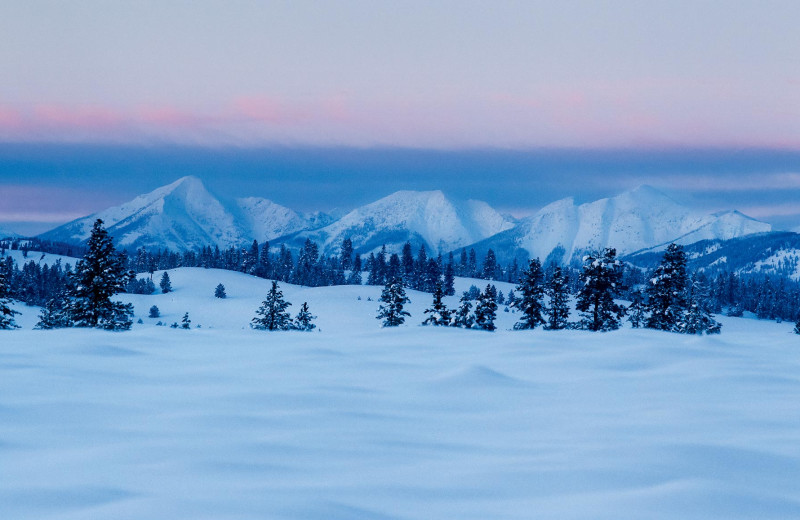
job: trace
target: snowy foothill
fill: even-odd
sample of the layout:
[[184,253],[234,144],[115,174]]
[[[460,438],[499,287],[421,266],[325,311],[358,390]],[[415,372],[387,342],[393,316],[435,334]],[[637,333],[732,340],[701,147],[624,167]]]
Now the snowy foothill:
[[[419,326],[432,295],[409,290],[411,317],[400,327],[383,329],[375,318],[381,287],[355,286],[309,288],[280,284],[293,316],[306,300],[319,328],[312,332],[252,330],[248,325],[271,282],[235,272],[196,268],[170,269],[172,293],[118,296],[136,307],[133,329],[124,333],[89,329],[32,330],[39,309],[17,305],[19,330],[0,331],[0,518],[76,520],[94,518],[135,519],[533,519],[780,519],[800,517],[800,349],[791,324],[721,316],[722,335],[698,336],[625,328],[613,332],[510,330],[520,313],[498,312],[497,332]],[[188,311],[192,330],[156,326],[155,322],[177,323]],[[473,284],[483,289],[485,280],[456,279],[457,295]],[[213,296],[219,283],[225,285],[226,299]],[[161,318],[147,318],[153,304],[160,308]],[[506,295],[512,285],[493,282]],[[450,308],[458,306],[455,296],[444,298]]]

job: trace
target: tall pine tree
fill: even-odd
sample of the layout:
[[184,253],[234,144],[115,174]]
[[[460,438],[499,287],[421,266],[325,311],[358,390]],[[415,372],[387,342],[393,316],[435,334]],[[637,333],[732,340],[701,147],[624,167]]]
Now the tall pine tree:
[[446,326],[450,325],[451,316],[451,312],[446,306],[443,301],[444,291],[441,283],[437,283],[433,293],[433,302],[431,308],[425,310],[424,313],[429,315],[422,323],[423,325]]
[[6,330],[16,328],[19,326],[15,323],[14,316],[19,313],[10,307],[10,302],[8,286],[4,273],[0,270],[0,329]]
[[289,330],[291,323],[290,314],[285,310],[292,304],[283,300],[283,294],[276,281],[272,281],[271,288],[266,298],[256,312],[256,316],[252,320],[251,325],[254,329],[271,331],[280,330]]
[[687,308],[686,296],[687,282],[687,258],[682,246],[672,243],[667,248],[647,287],[647,309],[649,316],[646,321],[646,327],[659,330],[680,332],[682,320]]
[[454,312],[452,320],[452,326],[461,327],[469,329],[474,325],[474,316],[472,312],[472,304],[469,293],[465,291],[461,296],[459,308]]
[[570,294],[568,277],[563,274],[561,268],[556,266],[553,271],[552,275],[546,285],[545,292],[549,299],[549,305],[544,309],[547,316],[547,322],[545,326],[546,330],[559,330],[566,329],[569,325],[569,302]]
[[538,325],[546,323],[541,313],[544,308],[543,304],[544,286],[544,276],[540,262],[537,258],[530,261],[529,268],[522,273],[522,279],[517,288],[518,295],[513,305],[521,311],[522,315],[519,322],[514,325],[514,330],[522,330],[535,329]]
[[398,326],[404,323],[406,316],[410,316],[410,313],[404,310],[404,305],[410,302],[409,298],[407,297],[400,278],[396,278],[387,282],[382,292],[380,300],[382,303],[379,307],[379,311],[376,318],[382,321],[383,327],[391,327]]
[[497,307],[496,298],[496,290],[493,285],[489,284],[480,296],[476,306],[474,324],[475,328],[488,331],[492,331],[496,330],[495,324]]
[[97,327],[112,330],[127,330],[132,326],[133,304],[124,304],[110,300],[112,296],[123,291],[127,283],[134,277],[134,273],[126,271],[126,258],[115,251],[112,238],[108,234],[101,219],[97,219],[93,227],[87,246],[87,251],[83,259],[78,261],[71,276],[71,318],[74,325],[81,327]]
[[606,331],[618,329],[620,325],[620,319],[624,313],[624,308],[614,302],[615,297],[619,296],[621,290],[622,266],[616,258],[616,250],[612,248],[606,248],[602,256],[592,254],[584,257],[584,263],[581,275],[582,286],[578,294],[576,308],[583,314],[579,326],[585,330],[598,331]]

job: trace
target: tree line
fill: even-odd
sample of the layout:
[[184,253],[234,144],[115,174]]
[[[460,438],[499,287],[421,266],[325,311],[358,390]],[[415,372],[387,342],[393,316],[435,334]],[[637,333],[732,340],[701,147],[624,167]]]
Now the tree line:
[[[353,252],[352,240],[343,240],[339,255],[322,256],[316,243],[308,239],[296,256],[284,246],[272,253],[268,242],[260,245],[255,240],[249,249],[203,248],[200,252],[138,251],[130,258],[124,251],[117,252],[101,223],[85,248],[86,256],[73,267],[58,261],[49,266],[31,259],[20,267],[8,256],[0,264],[4,298],[44,307],[49,317],[42,324],[63,323],[67,317],[84,311],[64,307],[64,302],[83,301],[84,296],[78,297],[89,266],[99,272],[101,260],[113,259],[114,268],[120,272],[112,291],[151,294],[157,289],[151,274],[156,270],[181,266],[212,267],[238,271],[273,280],[308,286],[347,284],[391,285],[399,283],[403,288],[433,293],[441,291],[443,296],[455,294],[454,276],[468,276],[517,283],[521,301],[529,302],[546,293],[549,301],[567,301],[574,295],[578,305],[592,307],[591,326],[585,317],[567,326],[599,330],[608,328],[606,313],[616,313],[612,304],[602,305],[599,299],[587,295],[587,268],[605,269],[610,261],[619,274],[614,297],[632,301],[625,312],[634,327],[643,322],[652,328],[663,328],[648,319],[666,313],[674,317],[674,312],[651,307],[658,296],[652,293],[653,280],[664,279],[663,266],[647,271],[621,264],[614,255],[613,263],[606,257],[609,253],[589,255],[581,268],[551,265],[543,268],[538,259],[521,271],[515,263],[500,267],[491,249],[479,265],[474,250],[462,250],[456,262],[453,253],[430,258],[422,245],[414,255],[410,243],[405,244],[400,254],[386,252],[385,247],[362,260],[362,256]],[[722,272],[710,279],[701,273],[688,274],[680,286],[681,299],[700,310],[737,316],[749,311],[762,320],[797,321],[800,316],[800,284],[789,279]],[[482,293],[477,288],[449,315],[454,322],[458,316],[462,327],[485,322],[487,302],[479,308]],[[93,310],[88,323],[106,323],[111,329],[118,320],[100,316],[104,313],[125,314],[109,307],[104,311]],[[564,304],[559,304],[553,316],[547,315],[547,329],[564,328]],[[672,244],[665,254],[682,265],[682,272],[686,272],[685,252]],[[2,243],[0,247],[28,248],[28,242]],[[505,297],[494,288],[493,302],[502,304]],[[529,323],[540,323],[534,311],[527,313]],[[508,305],[515,306],[516,296],[509,294]],[[160,282],[163,293],[166,276],[165,271]],[[541,277],[542,283],[532,284],[532,278]],[[151,275],[136,278],[134,271]],[[602,280],[599,271],[593,280]],[[699,315],[686,320],[697,320]]]

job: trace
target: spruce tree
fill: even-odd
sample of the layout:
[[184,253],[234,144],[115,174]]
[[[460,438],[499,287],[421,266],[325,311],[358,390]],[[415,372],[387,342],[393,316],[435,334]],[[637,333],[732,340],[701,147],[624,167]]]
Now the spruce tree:
[[16,328],[18,328],[13,316],[19,313],[10,307],[10,298],[8,297],[9,289],[4,273],[0,272],[0,329],[5,330]]
[[622,266],[616,258],[616,250],[612,248],[606,248],[602,256],[591,254],[584,257],[584,263],[581,275],[582,286],[578,294],[576,308],[583,314],[579,325],[582,329],[594,331],[606,331],[618,329],[620,325],[620,319],[624,313],[624,308],[614,302],[614,298],[618,296],[621,290]]
[[[569,300],[570,296],[569,285],[569,280],[567,276],[563,275],[561,268],[556,266],[553,271],[552,275],[546,285],[545,292],[549,299],[549,305],[544,309],[547,316],[547,322],[544,329],[551,330],[559,330],[566,329],[569,325]],[[511,298],[511,294],[509,294],[509,299]]]
[[46,330],[51,329],[72,327],[72,317],[71,300],[68,296],[66,288],[47,302],[40,312],[38,321],[34,328]]
[[362,285],[362,276],[361,271],[362,267],[360,254],[356,254],[354,259],[353,264],[352,270],[347,280],[347,284],[352,285]]
[[627,310],[628,320],[630,323],[632,328],[639,328],[644,325],[646,318],[645,310],[646,308],[644,296],[640,290],[635,290],[631,292],[631,303]]
[[454,268],[452,261],[446,265],[443,277],[443,290],[445,295],[450,296],[455,295],[455,284],[454,286],[455,278]]
[[452,326],[461,327],[469,329],[474,325],[474,316],[472,312],[472,304],[469,293],[465,291],[461,296],[459,308],[454,312],[453,317]]
[[446,306],[443,301],[444,291],[441,283],[437,283],[433,293],[433,302],[431,308],[425,310],[424,313],[429,315],[422,323],[423,325],[446,326],[450,324],[451,316],[451,312]]
[[186,312],[182,318],[181,323],[181,328],[184,329],[190,329],[191,327],[191,320],[190,320],[188,312]]
[[543,303],[544,289],[544,276],[540,262],[537,258],[530,261],[529,267],[522,274],[522,278],[520,283],[516,288],[519,293],[513,306],[521,311],[522,315],[519,322],[514,325],[514,330],[522,330],[535,329],[538,325],[546,323],[542,313],[544,307]]
[[149,310],[149,318],[159,318],[160,316],[160,312],[159,308],[155,305],[153,305]]
[[799,316],[795,324],[793,331],[795,334],[799,334],[800,336],[800,316]]
[[70,311],[73,324],[80,327],[96,327],[112,330],[128,330],[132,324],[133,305],[110,301],[111,297],[122,291],[134,274],[126,270],[126,258],[115,251],[112,240],[103,226],[103,221],[97,218],[88,242],[86,255],[76,263],[75,270],[71,274],[69,298],[71,302]]
[[382,292],[380,300],[383,304],[379,306],[379,311],[376,318],[382,321],[383,327],[391,327],[403,324],[406,316],[410,316],[410,313],[404,310],[404,305],[410,302],[409,298],[407,297],[401,281],[398,277],[387,282]]
[[214,295],[216,298],[225,299],[227,296],[224,285],[221,282],[215,289]]
[[708,298],[708,289],[695,273],[690,281],[687,299],[688,308],[679,326],[679,331],[690,334],[715,334],[720,333],[721,328],[721,324],[714,319],[709,307]]
[[482,272],[482,277],[485,279],[494,279],[497,268],[497,263],[496,256],[493,250],[489,249],[487,252],[486,257],[484,261]]
[[341,268],[346,271],[350,270],[352,269],[353,255],[354,252],[352,240],[348,237],[343,239],[341,249],[340,258]]
[[295,330],[304,331],[311,331],[317,326],[311,322],[317,317],[311,314],[307,302],[304,302],[301,306],[300,310],[294,320],[291,327]]
[[413,288],[415,283],[415,263],[410,242],[406,242],[402,248],[401,257],[401,262],[403,274],[403,282],[406,287]]
[[647,309],[649,316],[646,321],[646,327],[666,331],[680,332],[682,319],[687,309],[686,295],[687,283],[687,258],[682,246],[672,243],[667,248],[647,287]]
[[172,291],[171,281],[167,271],[164,271],[160,281],[160,287],[163,294],[166,294]]
[[497,307],[496,298],[496,290],[490,283],[481,294],[476,306],[474,323],[476,328],[488,331],[492,331],[496,330],[495,324]]
[[252,327],[259,330],[285,330],[289,329],[291,322],[289,313],[285,310],[292,304],[283,300],[283,295],[276,281],[272,281],[271,288],[266,298],[256,312],[256,316],[252,320]]

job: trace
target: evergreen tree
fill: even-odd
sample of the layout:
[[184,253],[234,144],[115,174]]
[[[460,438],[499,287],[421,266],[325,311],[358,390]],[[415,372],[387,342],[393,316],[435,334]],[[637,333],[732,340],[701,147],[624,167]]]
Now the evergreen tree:
[[446,306],[443,301],[444,291],[441,283],[437,283],[434,290],[432,307],[423,312],[430,315],[422,322],[423,325],[448,326],[451,320],[451,312]]
[[149,318],[159,318],[160,316],[160,312],[159,308],[155,305],[153,305],[149,310]]
[[272,281],[271,288],[266,298],[256,312],[256,316],[252,320],[252,327],[259,330],[288,330],[291,323],[290,316],[286,309],[292,304],[284,301],[282,291],[279,289],[276,281]]
[[453,315],[453,319],[452,326],[461,327],[469,329],[474,325],[474,316],[472,312],[472,305],[470,295],[466,292],[464,292],[461,297],[459,307]]
[[425,291],[428,262],[426,249],[424,244],[420,246],[417,258],[415,262],[415,272],[411,287],[416,290]]
[[455,275],[452,261],[446,265],[444,274],[443,279],[443,290],[445,295],[450,296],[455,295],[455,288],[454,281]]
[[516,295],[513,290],[510,290],[508,295],[507,296],[506,300],[508,305],[512,307],[514,307],[514,305],[517,300]]
[[439,263],[434,259],[430,258],[424,273],[421,285],[421,290],[432,293],[435,289],[437,284],[441,283],[441,271]]
[[159,285],[163,294],[166,294],[172,291],[171,281],[167,271],[164,271],[160,281]]
[[368,258],[367,263],[367,268],[369,273],[367,279],[367,284],[372,286],[376,285],[380,285],[379,281],[379,277],[377,261],[375,254],[371,252]]
[[681,322],[687,308],[686,296],[687,280],[687,274],[686,270],[687,258],[682,246],[672,243],[667,248],[647,287],[648,300],[647,305],[649,316],[646,322],[646,327],[666,331],[680,332]]
[[583,269],[581,275],[582,286],[578,294],[576,307],[582,314],[582,319],[578,326],[584,329],[594,331],[606,331],[618,329],[620,325],[620,319],[624,313],[624,308],[614,302],[614,298],[618,296],[621,290],[622,268],[620,263],[616,258],[616,250],[612,248],[606,248],[602,257],[595,255],[587,255],[584,259]]
[[112,240],[103,226],[103,221],[97,218],[90,236],[84,258],[76,263],[75,269],[71,276],[71,290],[68,296],[71,300],[70,310],[73,325],[83,327],[97,327],[112,330],[128,330],[132,324],[133,305],[110,301],[111,297],[122,291],[134,274],[126,270],[126,259],[115,251]]
[[341,250],[341,258],[340,260],[342,270],[351,270],[353,266],[353,253],[354,253],[352,240],[348,237],[343,239]]
[[793,331],[796,334],[800,334],[800,318],[799,316],[795,324]]
[[224,286],[221,282],[215,289],[214,295],[216,298],[225,299],[227,296],[226,291]]
[[490,331],[496,330],[495,324],[497,307],[495,290],[493,290],[493,286],[489,284],[481,295],[476,306],[474,323],[476,328],[483,330]]
[[410,242],[406,242],[402,248],[401,257],[401,262],[403,273],[403,282],[406,287],[413,288],[415,283],[415,263]]
[[312,330],[317,326],[311,322],[317,317],[311,314],[307,302],[304,302],[301,306],[300,310],[294,320],[292,326],[293,330],[308,331]]
[[10,299],[8,296],[8,283],[4,274],[0,270],[0,330],[7,330],[19,327],[15,322],[14,315],[19,314],[19,313],[10,307]]
[[377,318],[382,320],[383,327],[391,327],[403,324],[406,316],[411,314],[404,310],[404,305],[410,302],[406,294],[401,281],[398,277],[387,282],[382,292],[380,300],[383,303],[379,307]]
[[188,312],[186,312],[183,317],[181,321],[181,328],[184,329],[190,329],[191,327],[191,319],[190,321]]
[[467,267],[467,274],[464,276],[471,277],[477,277],[477,256],[475,251],[472,247],[469,252],[469,257]]
[[362,267],[360,254],[356,254],[354,259],[351,273],[347,280],[347,284],[352,285],[362,285],[362,276],[361,271]]
[[[569,285],[569,280],[567,276],[563,275],[561,268],[556,266],[545,288],[545,292],[549,299],[549,305],[544,310],[547,316],[547,322],[545,326],[546,330],[559,330],[566,329],[569,325],[569,300],[570,296]],[[508,297],[511,299],[511,292]]]
[[627,310],[628,320],[631,324],[632,328],[638,328],[645,324],[646,317],[645,310],[646,308],[644,296],[640,290],[633,290],[630,296],[631,303]]
[[483,265],[482,274],[483,279],[494,279],[497,267],[497,263],[496,256],[493,250],[489,248]]
[[70,306],[71,301],[65,293],[61,293],[48,301],[40,312],[38,321],[34,328],[45,330],[72,327],[72,314]]
[[715,334],[720,333],[721,328],[721,324],[714,320],[708,304],[708,291],[703,281],[695,274],[692,278],[690,282],[687,300],[688,308],[682,322],[679,327],[679,331],[691,334]]
[[521,311],[522,315],[519,322],[514,325],[514,330],[522,330],[535,329],[538,325],[546,323],[541,313],[544,309],[543,301],[544,291],[544,276],[540,262],[537,258],[530,261],[529,267],[522,274],[522,278],[520,283],[516,288],[519,294],[513,306]]

